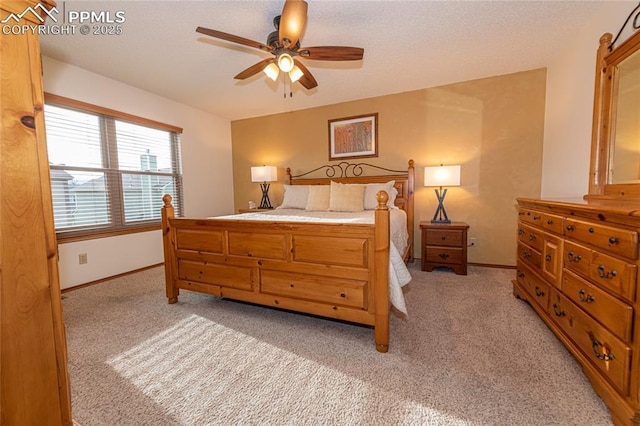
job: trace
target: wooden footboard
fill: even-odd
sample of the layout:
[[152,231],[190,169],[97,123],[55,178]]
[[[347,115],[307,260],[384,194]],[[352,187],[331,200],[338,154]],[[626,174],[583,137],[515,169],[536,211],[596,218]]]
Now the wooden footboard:
[[376,347],[379,352],[387,352],[389,341],[389,230],[390,222],[387,192],[381,191],[377,195],[378,206],[375,212],[375,224],[319,224],[267,221],[246,221],[230,219],[195,219],[175,218],[170,195],[163,196],[162,220],[166,282],[166,292],[169,303],[177,303],[180,289],[190,290],[228,298],[373,326]]

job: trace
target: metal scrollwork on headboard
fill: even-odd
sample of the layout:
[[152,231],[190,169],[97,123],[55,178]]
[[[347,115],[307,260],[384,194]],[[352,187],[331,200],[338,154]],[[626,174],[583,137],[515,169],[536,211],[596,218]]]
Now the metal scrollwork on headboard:
[[391,173],[406,173],[406,170],[394,170],[366,163],[351,163],[344,161],[337,164],[329,164],[323,165],[306,173],[290,176],[293,178],[299,178],[310,175],[321,170],[325,172],[326,177],[331,178],[338,178],[357,177],[362,176],[364,171],[363,166],[365,166],[376,170],[380,170]]
[[627,18],[617,34],[611,43],[608,47],[609,51],[613,50],[615,44],[627,25],[633,16],[632,25],[633,29],[636,30],[640,29],[640,2],[632,11]]

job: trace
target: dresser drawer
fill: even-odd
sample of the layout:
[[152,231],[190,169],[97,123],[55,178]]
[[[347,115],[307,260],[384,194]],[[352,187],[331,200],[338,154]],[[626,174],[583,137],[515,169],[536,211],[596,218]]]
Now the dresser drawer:
[[546,311],[548,310],[549,291],[550,287],[546,282],[533,272],[531,268],[522,262],[518,261],[518,269],[517,280],[521,283],[524,288],[530,295],[532,299]]
[[463,253],[462,249],[449,248],[445,247],[435,247],[429,246],[422,249],[426,252],[426,261],[432,263],[460,264],[463,259]]
[[535,250],[529,246],[519,242],[518,245],[518,257],[526,262],[530,265],[540,270],[541,264],[541,253]]
[[361,308],[366,308],[365,303],[365,282],[354,280],[331,278],[319,276],[295,274],[284,272],[263,270],[261,274],[261,293],[286,296],[301,299],[315,301],[320,301],[332,304]]
[[551,315],[577,347],[623,396],[629,395],[629,382],[631,353],[632,349],[560,293],[552,289],[551,304]]
[[461,247],[464,243],[466,246],[466,241],[462,241],[464,232],[456,230],[437,230],[439,229],[433,230],[434,229],[427,231],[425,240],[422,242],[432,246],[442,246]]
[[543,243],[543,234],[542,230],[534,228],[525,224],[520,221],[518,229],[518,238],[520,242],[529,246],[535,249],[540,252],[542,251]]
[[594,285],[572,273],[564,269],[562,283],[562,292],[578,306],[590,315],[595,318],[610,331],[622,340],[628,342],[631,340],[633,314],[633,308],[628,304],[612,296]]
[[632,259],[637,259],[638,255],[638,237],[637,232],[588,222],[584,222],[577,219],[565,218],[565,236],[579,240],[604,250],[608,252]]
[[544,237],[542,253],[542,273],[544,277],[556,287],[560,287],[560,282],[562,266],[562,255],[563,239],[562,239],[545,232]]
[[627,263],[621,260],[598,252],[593,250],[590,264],[590,278],[599,285],[630,301],[634,301],[635,297],[636,282],[637,270],[636,265]]
[[592,251],[588,248],[567,240],[565,240],[564,242],[563,257],[564,266],[587,277],[589,276],[589,265]]
[[542,216],[542,224],[544,229],[553,232],[557,234],[563,235],[564,231],[563,222],[564,224],[564,218],[561,216],[551,214],[543,213]]
[[527,209],[519,209],[519,219],[524,222],[537,226],[542,227],[542,213],[535,211]]

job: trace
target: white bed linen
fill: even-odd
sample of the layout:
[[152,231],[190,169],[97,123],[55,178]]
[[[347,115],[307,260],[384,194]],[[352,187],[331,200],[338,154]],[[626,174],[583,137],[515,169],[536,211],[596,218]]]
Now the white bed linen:
[[[407,219],[406,212],[400,209],[390,209],[390,248],[389,271],[389,296],[391,304],[401,312],[408,315],[403,293],[401,288],[411,281],[411,276],[402,258],[402,254],[408,245],[408,236],[406,223]],[[308,211],[297,209],[285,209],[279,208],[273,210],[214,217],[213,219],[280,221],[314,223],[352,223],[373,224],[375,211],[369,210],[358,212],[340,212]]]

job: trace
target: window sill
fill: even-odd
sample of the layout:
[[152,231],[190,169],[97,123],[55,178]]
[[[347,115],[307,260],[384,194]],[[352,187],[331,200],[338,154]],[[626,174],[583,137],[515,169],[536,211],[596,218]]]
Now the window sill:
[[79,231],[75,233],[70,233],[56,234],[58,244],[62,244],[81,241],[104,238],[152,231],[158,230],[162,229],[160,224],[152,224],[154,225],[149,225],[116,229],[111,229],[100,231],[94,231],[88,232]]

